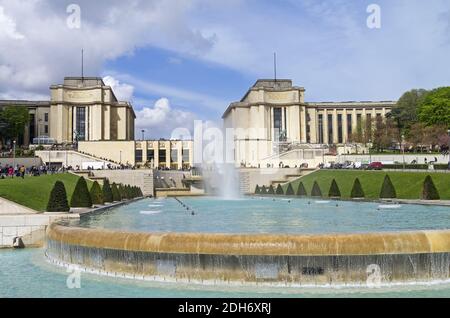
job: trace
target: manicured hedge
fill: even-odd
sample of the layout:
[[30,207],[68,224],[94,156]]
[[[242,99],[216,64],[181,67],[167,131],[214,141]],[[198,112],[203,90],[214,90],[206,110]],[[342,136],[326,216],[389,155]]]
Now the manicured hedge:
[[316,182],[318,181],[314,181],[314,184],[311,192],[311,196],[314,197],[322,197],[322,192],[318,183]]
[[379,197],[382,199],[389,199],[396,198],[397,196],[395,188],[389,176],[387,175],[386,175],[383,182]]
[[281,184],[278,184],[276,191],[276,194],[279,195],[284,195],[284,192],[282,187]]
[[360,182],[359,178],[356,178],[353,185],[351,192],[351,198],[364,198],[365,196],[362,186]]
[[333,179],[330,187],[328,196],[331,198],[339,198],[341,197],[341,193],[339,188],[337,184],[335,179]]
[[303,183],[304,182],[300,182],[298,186],[298,188],[296,194],[298,196],[307,196],[307,192],[305,187]]
[[93,206],[94,205],[102,205],[104,204],[103,193],[101,188],[98,182],[96,181],[95,181],[91,189],[90,194]]
[[69,204],[68,202],[66,190],[63,182],[57,180],[50,194],[49,200],[47,206],[47,212],[69,212],[70,210]]
[[109,202],[109,203],[113,202],[113,196],[110,184],[108,179],[105,179],[102,189],[103,194],[104,202]]
[[293,196],[295,194],[291,183],[289,183],[285,194],[288,195]]
[[440,196],[436,187],[435,186],[433,181],[430,175],[428,175],[425,179],[423,186],[423,190],[422,199],[425,200],[440,200]]
[[71,199],[71,203],[70,204],[72,208],[88,208],[92,207],[92,202],[91,198],[86,181],[84,177],[80,177],[77,183]]

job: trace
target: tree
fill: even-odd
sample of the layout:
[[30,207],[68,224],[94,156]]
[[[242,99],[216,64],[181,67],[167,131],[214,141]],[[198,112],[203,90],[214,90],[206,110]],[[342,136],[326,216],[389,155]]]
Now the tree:
[[291,196],[294,195],[294,191],[291,183],[289,183],[287,189],[286,188],[286,193],[284,194],[289,195]]
[[94,205],[102,205],[104,204],[103,193],[101,188],[98,182],[96,181],[95,181],[91,188],[90,193],[93,206]]
[[116,183],[113,183],[111,187],[111,188],[113,199],[114,202],[118,202],[122,200],[122,198],[121,197],[118,189]]
[[380,193],[380,198],[383,199],[388,199],[395,198],[397,197],[395,188],[391,181],[390,177],[387,174],[384,179]]
[[261,194],[261,191],[259,185],[256,185],[255,192],[253,193],[257,194]]
[[267,192],[268,194],[273,195],[275,194],[275,191],[273,185],[270,185],[270,186]]
[[110,184],[108,179],[105,179],[102,189],[103,194],[104,202],[113,202],[113,196]]
[[264,194],[262,195],[267,194],[267,190],[265,186],[263,185],[261,189],[261,194]]
[[282,187],[281,184],[278,184],[276,191],[276,194],[279,195],[284,195],[284,192]]
[[64,184],[60,181],[56,181],[56,182],[50,194],[49,200],[47,206],[47,212],[69,212],[70,208],[68,202],[66,190]]
[[430,175],[429,175],[425,178],[423,186],[422,199],[425,200],[440,200],[440,196],[438,191],[434,184],[434,183]]
[[4,140],[9,139],[13,139],[17,140],[24,135],[25,129],[29,122],[29,115],[27,107],[18,107],[8,106],[4,107],[0,113],[0,123],[1,133],[0,135]]
[[311,192],[311,196],[314,197],[322,197],[322,192],[317,182],[318,181],[314,181],[313,187]]
[[337,198],[341,197],[341,193],[339,188],[337,184],[335,179],[333,179],[330,187],[328,196],[331,198]]
[[428,126],[435,125],[442,125],[450,129],[450,87],[442,87],[433,90],[427,94],[420,106],[418,113],[419,120]]
[[351,192],[351,198],[364,198],[365,196],[363,189],[360,182],[359,178],[356,178],[353,185]]
[[393,119],[389,118],[383,119],[381,116],[377,116],[375,123],[375,128],[373,132],[373,147],[378,151],[382,151],[389,147],[393,144],[397,144],[401,142],[400,133],[396,123]]
[[86,181],[84,177],[80,177],[75,187],[71,200],[71,207],[76,208],[88,208],[92,207],[92,202],[91,198]]
[[298,186],[297,192],[296,195],[299,196],[307,196],[307,192],[305,187],[303,183],[304,182],[300,182]]
[[400,98],[387,116],[388,118],[392,118],[397,124],[398,127],[405,133],[409,132],[412,125],[418,122],[418,111],[426,96],[429,91],[422,89],[414,89],[404,93]]

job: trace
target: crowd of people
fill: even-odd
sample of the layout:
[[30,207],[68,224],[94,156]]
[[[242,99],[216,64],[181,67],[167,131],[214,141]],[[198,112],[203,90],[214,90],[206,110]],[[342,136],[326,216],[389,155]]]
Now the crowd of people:
[[18,178],[25,178],[25,176],[37,176],[49,174],[61,173],[70,169],[63,167],[58,168],[56,167],[50,167],[45,165],[37,166],[26,167],[23,165],[6,165],[2,166],[0,163],[0,179],[11,178],[17,177]]

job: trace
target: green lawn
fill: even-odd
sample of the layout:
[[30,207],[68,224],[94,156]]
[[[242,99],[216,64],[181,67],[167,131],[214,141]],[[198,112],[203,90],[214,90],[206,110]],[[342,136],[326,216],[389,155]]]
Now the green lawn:
[[[62,181],[66,187],[69,203],[77,181],[78,177],[71,174],[57,174],[53,175],[45,175],[37,177],[25,177],[25,179],[18,178],[10,179],[0,179],[0,197],[2,197],[28,207],[37,211],[45,211],[46,209],[50,193],[56,181]],[[91,187],[91,182],[87,184]]]
[[[301,179],[306,189],[308,194],[310,194],[314,181],[318,182],[324,196],[327,196],[333,178],[336,180],[343,198],[349,198],[355,177],[359,178],[367,199],[378,199],[384,177],[388,173],[396,190],[398,199],[421,199],[423,181],[428,174],[421,172],[392,172],[374,171],[320,170],[304,177]],[[446,200],[450,200],[450,174],[446,173],[431,173],[432,178],[439,192],[441,199]],[[292,182],[293,190],[297,191],[299,180]],[[286,192],[286,185],[284,189]]]

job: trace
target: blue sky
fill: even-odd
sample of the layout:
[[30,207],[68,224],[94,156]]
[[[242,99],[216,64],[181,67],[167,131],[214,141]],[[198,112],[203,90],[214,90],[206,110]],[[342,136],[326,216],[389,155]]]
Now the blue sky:
[[[404,91],[414,88],[431,88],[449,85],[450,53],[450,2],[446,0],[373,0],[369,1],[331,0],[229,0],[225,1],[205,0],[107,0],[94,1],[82,0],[58,1],[42,0],[0,1],[0,99],[48,99],[48,85],[62,82],[63,76],[79,75],[80,48],[85,48],[86,75],[102,76],[114,89],[120,98],[132,101],[137,114],[137,130],[145,128],[149,137],[167,137],[174,128],[181,126],[191,128],[194,119],[201,119],[220,124],[220,117],[230,102],[238,100],[257,79],[273,76],[272,55],[276,50],[278,57],[278,77],[293,79],[295,85],[306,87],[306,101],[389,100],[398,99]],[[381,29],[367,28],[367,6],[376,3],[381,10]],[[72,3],[80,7],[80,28],[70,28],[66,21],[73,12],[67,12],[67,6]]]

